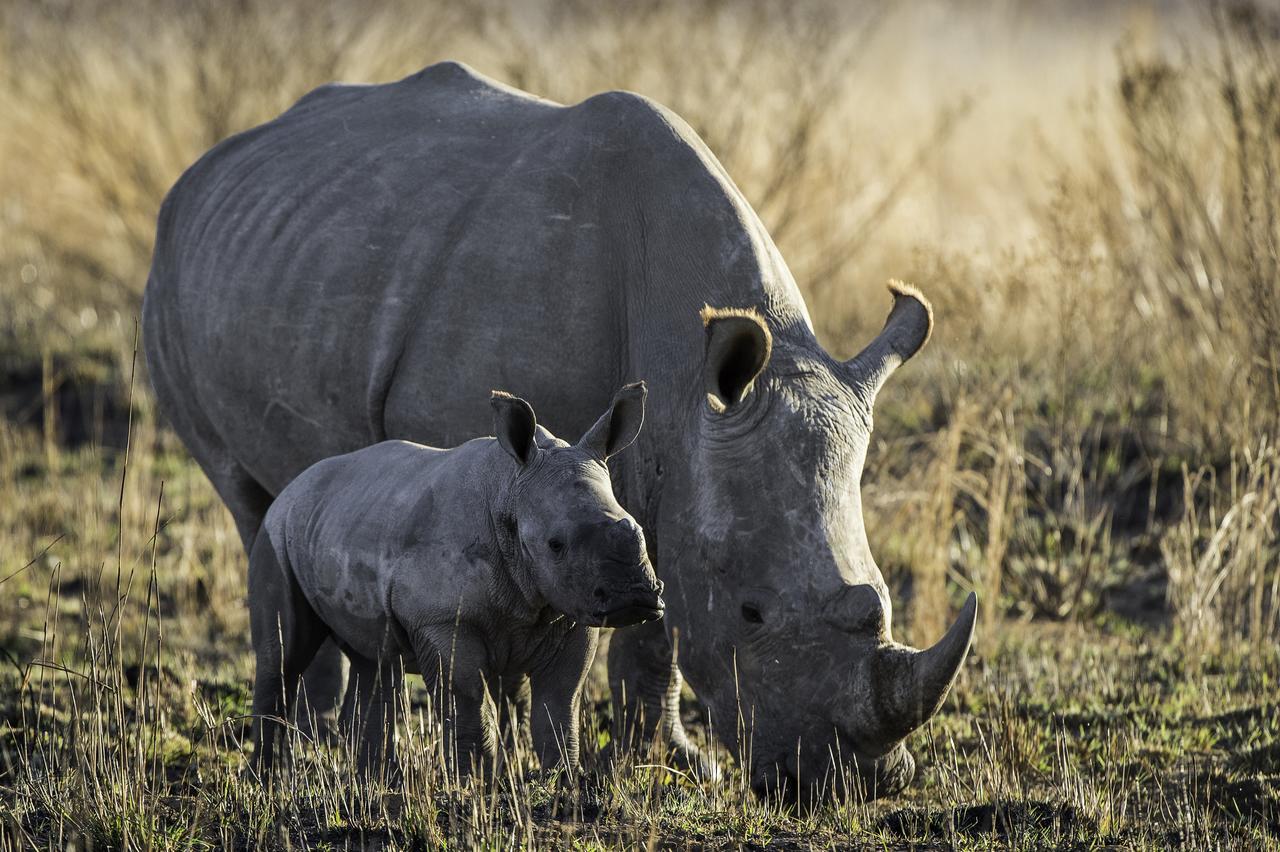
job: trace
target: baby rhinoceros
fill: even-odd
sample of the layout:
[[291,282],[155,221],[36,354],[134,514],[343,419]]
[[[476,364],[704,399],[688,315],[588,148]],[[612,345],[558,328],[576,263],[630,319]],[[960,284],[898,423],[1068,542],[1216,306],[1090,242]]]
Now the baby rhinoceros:
[[438,701],[449,762],[464,773],[476,762],[491,768],[498,743],[487,698],[503,702],[528,676],[533,743],[544,768],[578,765],[578,698],[596,648],[598,626],[620,627],[662,617],[664,605],[640,527],[615,499],[605,461],[634,441],[642,425],[646,389],[641,382],[620,389],[608,410],[574,446],[540,428],[528,402],[494,391],[495,438],[479,438],[449,450],[392,440],[315,464],[297,477],[273,502],[257,538],[250,560],[249,599],[256,670],[254,693],[256,765],[269,776],[284,716],[296,698],[300,676],[325,638],[332,636],[352,663],[343,716],[364,772],[379,764],[384,746],[392,753],[401,672],[420,672]]

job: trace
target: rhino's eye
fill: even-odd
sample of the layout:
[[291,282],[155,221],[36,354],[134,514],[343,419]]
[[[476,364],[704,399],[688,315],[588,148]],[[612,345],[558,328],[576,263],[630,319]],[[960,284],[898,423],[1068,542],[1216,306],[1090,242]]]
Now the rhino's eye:
[[741,608],[741,613],[744,620],[749,623],[754,624],[762,624],[764,621],[763,615],[757,607],[751,604],[743,604]]
[[559,538],[552,538],[547,541],[547,546],[553,555],[560,555],[564,549],[564,544]]

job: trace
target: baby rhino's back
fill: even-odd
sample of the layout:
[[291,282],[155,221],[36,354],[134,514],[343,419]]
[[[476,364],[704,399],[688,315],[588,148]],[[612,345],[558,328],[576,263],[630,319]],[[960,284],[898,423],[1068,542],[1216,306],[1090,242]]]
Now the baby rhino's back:
[[313,609],[346,648],[370,659],[378,654],[386,628],[388,591],[399,566],[419,548],[424,526],[432,521],[432,503],[457,451],[446,451],[402,441],[387,441],[352,453],[318,462],[294,479],[272,504],[263,525],[282,564],[287,566]]

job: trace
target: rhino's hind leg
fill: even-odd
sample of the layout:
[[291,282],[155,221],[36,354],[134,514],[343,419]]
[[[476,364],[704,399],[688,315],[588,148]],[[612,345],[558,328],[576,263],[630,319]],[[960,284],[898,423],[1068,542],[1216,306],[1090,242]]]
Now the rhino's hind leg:
[[304,676],[305,688],[303,698],[299,703],[297,724],[308,735],[324,738],[333,738],[339,729],[339,717],[349,675],[349,662],[335,642],[330,638],[324,641],[316,653]]
[[[326,637],[305,673],[302,698],[290,708],[293,714],[292,720],[307,737],[331,739],[338,729],[338,718],[347,677],[348,662],[333,640]],[[232,513],[247,553],[251,552],[263,519],[273,500],[272,496],[236,462],[228,460],[206,466],[207,473]]]
[[255,751],[254,763],[261,778],[267,780],[275,769],[277,745],[285,732],[284,720],[288,719],[298,693],[299,679],[327,634],[326,627],[308,604],[288,567],[281,563],[268,536],[261,534],[250,557],[249,579],[251,636],[256,660],[253,702]]
[[[291,706],[292,720],[307,737],[331,738],[337,730],[337,720],[345,687],[348,665],[346,658],[331,639],[326,638],[305,673],[302,699]],[[247,553],[251,553],[263,519],[273,500],[272,496],[236,462],[227,460],[222,464],[215,463],[206,466],[207,473],[232,513]]]
[[680,768],[708,780],[719,780],[719,767],[687,738],[680,716],[680,697],[682,678],[673,648],[662,622],[654,621],[614,632],[610,640],[608,656],[608,673],[614,709],[613,738],[614,747],[633,748],[653,743],[670,751]]
[[399,715],[399,695],[403,672],[399,659],[389,656],[379,662],[362,658],[353,658],[342,714],[342,727],[350,738],[358,771],[366,779],[381,776],[384,781],[392,783],[400,776],[396,755],[396,726]]

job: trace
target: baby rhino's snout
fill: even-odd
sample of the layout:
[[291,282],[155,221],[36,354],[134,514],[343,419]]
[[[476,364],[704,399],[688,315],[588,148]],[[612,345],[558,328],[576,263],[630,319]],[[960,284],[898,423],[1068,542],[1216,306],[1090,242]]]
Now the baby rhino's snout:
[[663,586],[654,573],[648,558],[642,531],[633,519],[626,517],[598,525],[592,532],[598,546],[599,573],[593,594],[601,626],[618,627],[640,623],[662,617],[665,605],[661,597]]

